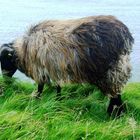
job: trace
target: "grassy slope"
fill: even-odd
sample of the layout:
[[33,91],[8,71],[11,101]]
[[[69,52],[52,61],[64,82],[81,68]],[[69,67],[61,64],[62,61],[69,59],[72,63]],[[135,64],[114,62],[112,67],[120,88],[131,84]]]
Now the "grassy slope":
[[35,90],[35,85],[27,83],[18,82],[14,82],[8,85],[4,84],[3,80],[0,78],[0,89],[3,88],[4,96],[0,96],[0,140],[10,139],[12,140],[17,139],[22,140],[26,139],[41,140],[90,140],[125,140],[140,139],[140,83],[131,83],[127,85],[123,91],[123,99],[127,105],[127,111],[124,116],[118,119],[109,118],[106,112],[106,110],[108,103],[107,97],[104,97],[97,88],[89,85],[67,85],[63,87],[62,91],[62,95],[64,98],[60,101],[56,101],[56,94],[54,88],[46,88],[40,101],[31,97],[32,90]]

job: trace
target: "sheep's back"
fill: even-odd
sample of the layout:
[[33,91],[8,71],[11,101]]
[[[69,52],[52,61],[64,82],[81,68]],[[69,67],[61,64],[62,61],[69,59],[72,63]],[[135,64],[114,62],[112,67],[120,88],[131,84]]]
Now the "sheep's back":
[[55,81],[74,82],[88,82],[93,83],[103,78],[106,74],[109,69],[113,68],[119,60],[121,55],[129,54],[131,50],[133,39],[127,27],[122,23],[113,17],[111,16],[98,16],[96,17],[89,17],[76,20],[68,20],[62,21],[58,20],[54,21],[45,21],[31,28],[27,34],[26,38],[26,42],[23,48],[24,50],[24,55],[23,59],[27,75],[31,77],[37,81],[41,81],[46,80],[44,77],[50,76],[51,79]]

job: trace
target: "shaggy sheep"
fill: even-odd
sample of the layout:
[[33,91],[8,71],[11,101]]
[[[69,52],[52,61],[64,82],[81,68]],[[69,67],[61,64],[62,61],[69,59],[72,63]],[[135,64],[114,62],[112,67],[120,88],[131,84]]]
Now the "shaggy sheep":
[[[116,106],[119,108],[118,115],[123,111],[123,108],[120,94],[123,87],[126,83],[130,77],[131,73],[130,58],[130,53],[132,49],[132,45],[134,41],[132,36],[127,27],[123,23],[112,16],[92,16],[79,19],[71,20],[51,20],[42,22],[30,28],[30,30],[22,37],[17,39],[11,43],[2,45],[0,52],[0,57],[2,73],[10,77],[14,74],[17,69],[24,73],[29,77],[35,80],[38,84],[38,95],[39,97],[43,89],[44,84],[50,84],[50,79],[58,85],[62,85],[64,83],[88,83],[93,84],[100,88],[103,93],[111,98],[110,103],[107,111],[111,114],[113,110],[114,106]],[[60,92],[60,86],[56,89]]]

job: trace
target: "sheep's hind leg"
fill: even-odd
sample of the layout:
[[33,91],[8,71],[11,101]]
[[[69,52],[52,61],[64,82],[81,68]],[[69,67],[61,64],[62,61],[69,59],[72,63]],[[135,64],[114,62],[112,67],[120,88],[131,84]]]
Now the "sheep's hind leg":
[[108,112],[110,116],[114,114],[116,117],[120,116],[123,111],[124,113],[125,107],[121,99],[121,95],[116,95],[118,96],[114,98],[110,98],[110,101],[107,111]]
[[61,99],[61,94],[60,91],[61,93],[61,89],[60,85],[58,85],[56,86],[57,96],[57,100],[61,100],[62,98]]

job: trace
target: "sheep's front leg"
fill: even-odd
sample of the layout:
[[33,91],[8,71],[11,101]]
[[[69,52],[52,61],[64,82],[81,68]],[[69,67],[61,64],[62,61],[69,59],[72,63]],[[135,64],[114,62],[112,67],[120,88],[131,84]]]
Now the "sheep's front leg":
[[61,100],[61,92],[60,94],[61,90],[61,89],[60,85],[58,85],[56,86],[57,96],[57,100]]
[[45,84],[38,84],[37,97],[38,98],[40,98],[43,91],[44,85]]
[[121,95],[117,95],[116,97],[112,98],[110,98],[110,101],[107,111],[108,112],[110,116],[114,114],[115,112],[115,116],[120,116],[121,113],[124,112],[125,108],[124,109],[124,105],[121,99]]
[[[37,97],[40,97],[42,92],[43,92],[44,84],[38,84],[38,86]],[[61,88],[60,85],[57,85],[56,88],[57,93],[57,97],[61,97],[61,93],[59,92],[61,92]],[[51,83],[47,84],[50,85],[50,84]]]
[[36,92],[35,90],[32,94],[33,97],[40,98],[43,91],[44,85],[45,84],[38,84],[38,88]]

